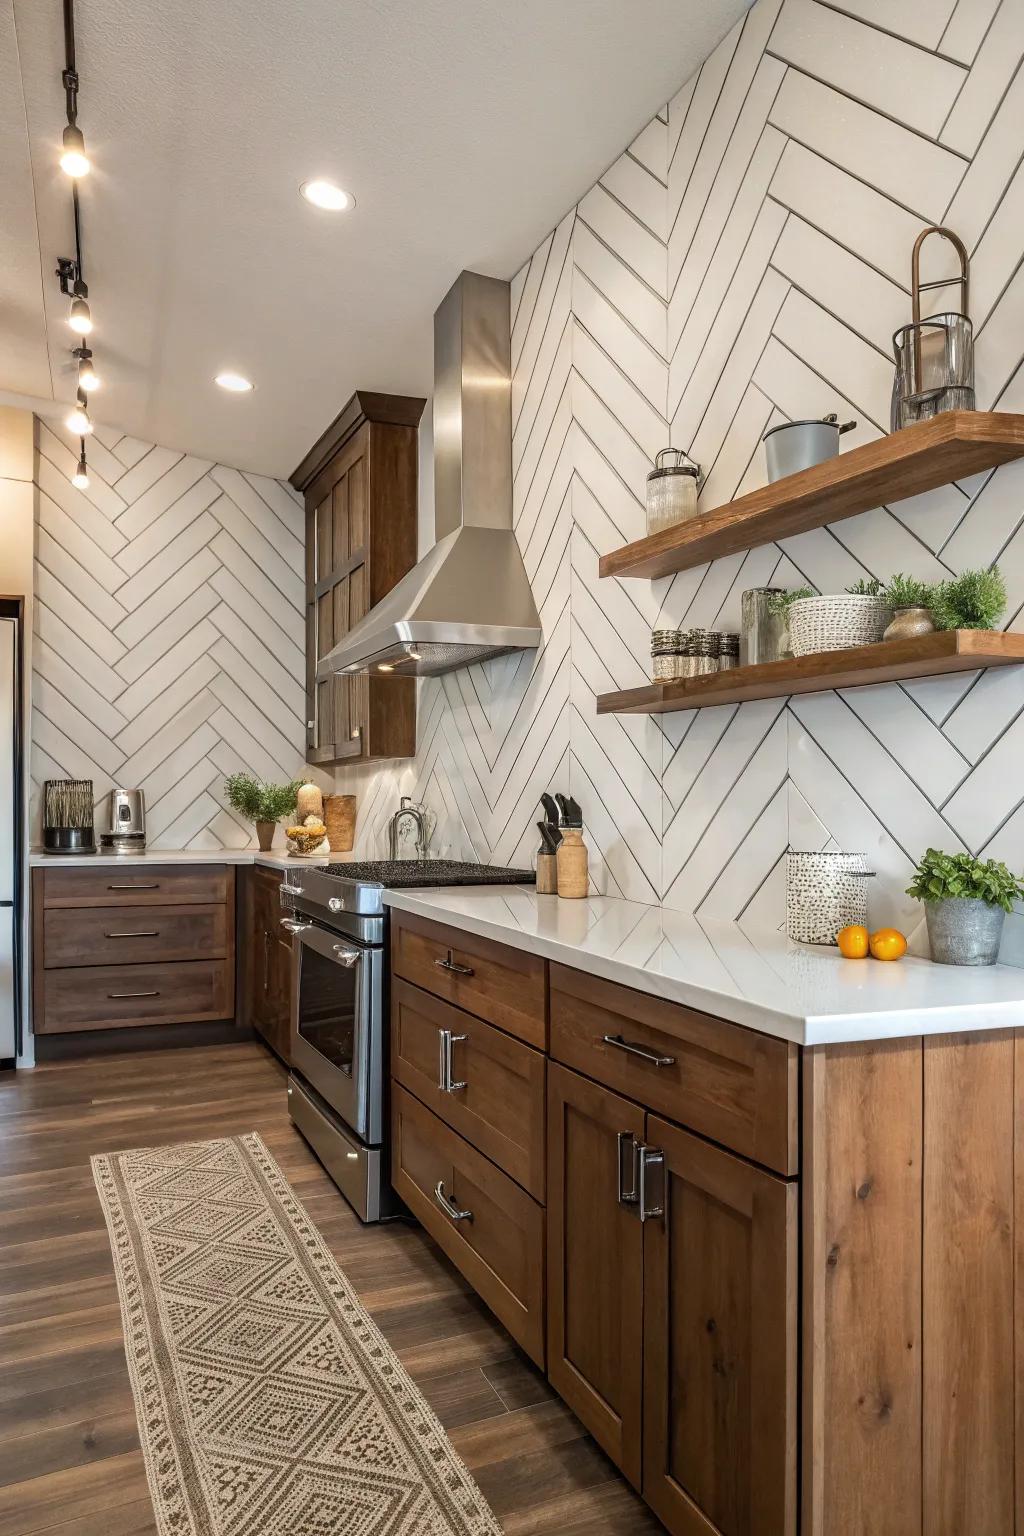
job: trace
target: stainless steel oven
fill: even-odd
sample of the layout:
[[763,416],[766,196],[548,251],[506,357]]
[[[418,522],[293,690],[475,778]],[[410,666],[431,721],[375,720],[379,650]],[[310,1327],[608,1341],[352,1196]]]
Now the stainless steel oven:
[[284,919],[293,934],[291,1029],[291,1059],[294,1067],[334,1110],[355,1135],[374,1146],[382,1140],[383,1028],[383,947],[348,938],[303,918]]

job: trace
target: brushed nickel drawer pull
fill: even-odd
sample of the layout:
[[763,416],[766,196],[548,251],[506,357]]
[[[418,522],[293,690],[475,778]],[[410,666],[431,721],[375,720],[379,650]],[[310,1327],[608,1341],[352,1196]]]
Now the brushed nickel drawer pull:
[[460,1209],[452,1199],[445,1193],[443,1180],[439,1180],[436,1185],[434,1191],[435,1198],[440,1207],[451,1220],[456,1222],[473,1219],[473,1214],[470,1210]]
[[131,890],[160,889],[159,882],[123,882],[108,884],[107,890]]
[[475,974],[473,968],[454,961],[451,949],[445,958],[438,958],[434,960],[434,966],[453,974],[465,976],[471,976]]
[[108,993],[108,998],[113,999],[128,999],[137,998],[156,997],[160,995],[159,990],[146,990],[144,991],[133,991],[112,993]]
[[603,1043],[640,1058],[659,1068],[675,1065],[676,1057],[665,1055],[660,1055],[623,1039],[621,1035],[606,1035],[603,1036]]
[[159,930],[139,930],[137,931],[113,931],[105,932],[104,937],[108,939],[127,939],[145,937],[159,937]]

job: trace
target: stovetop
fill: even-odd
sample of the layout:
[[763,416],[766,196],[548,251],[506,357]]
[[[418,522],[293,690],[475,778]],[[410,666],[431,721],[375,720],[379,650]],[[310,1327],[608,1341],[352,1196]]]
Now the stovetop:
[[432,860],[385,860],[328,864],[325,871],[328,875],[348,881],[377,884],[394,889],[404,889],[485,884],[535,884],[535,871],[440,859]]

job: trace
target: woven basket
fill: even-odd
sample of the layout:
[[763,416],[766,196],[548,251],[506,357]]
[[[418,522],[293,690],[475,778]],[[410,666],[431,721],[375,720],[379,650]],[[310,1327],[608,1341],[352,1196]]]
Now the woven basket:
[[837,594],[798,599],[788,607],[789,643],[795,657],[838,650],[879,642],[892,617],[892,609],[883,598],[852,594]]

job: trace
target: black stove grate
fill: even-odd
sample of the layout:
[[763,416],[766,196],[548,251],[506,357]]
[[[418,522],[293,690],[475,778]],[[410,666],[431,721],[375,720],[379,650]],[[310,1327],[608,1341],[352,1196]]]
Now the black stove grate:
[[395,889],[405,889],[486,884],[500,885],[511,884],[534,885],[536,880],[535,871],[439,859],[435,860],[376,861],[337,863],[326,865],[326,873],[349,881],[378,884]]

